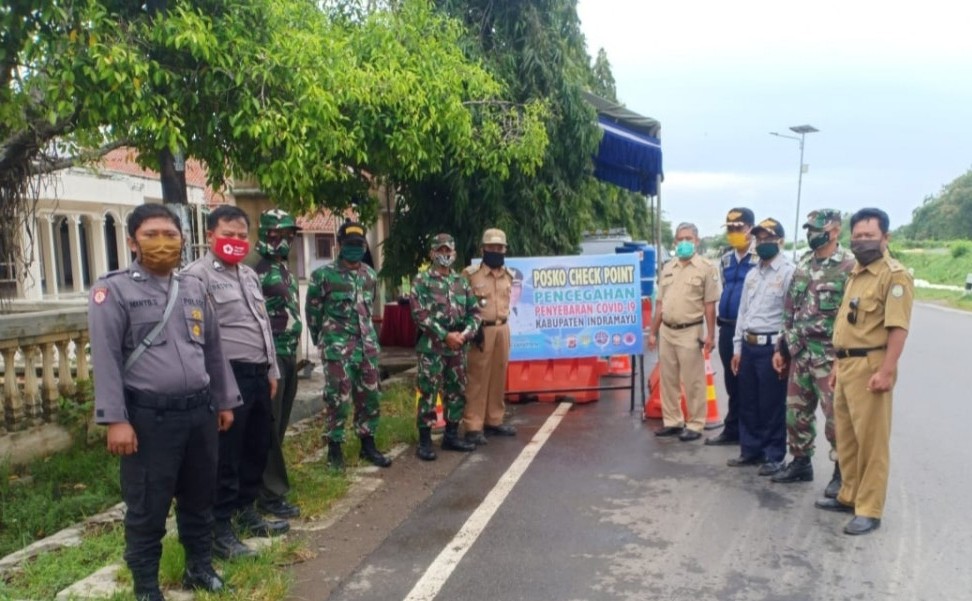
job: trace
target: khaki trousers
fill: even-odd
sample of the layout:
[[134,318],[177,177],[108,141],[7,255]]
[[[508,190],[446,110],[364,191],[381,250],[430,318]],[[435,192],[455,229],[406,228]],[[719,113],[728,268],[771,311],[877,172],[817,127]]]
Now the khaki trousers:
[[484,326],[484,338],[483,351],[474,345],[469,348],[466,394],[466,402],[463,419],[465,431],[482,431],[484,425],[497,426],[502,424],[505,412],[505,404],[504,400],[507,366],[509,361],[510,339],[509,325],[505,324],[500,326]]
[[[699,342],[702,331],[701,325],[678,330],[674,330],[662,324],[659,354],[663,423],[665,427],[684,427],[700,433],[704,430],[706,415],[706,389],[704,359]],[[686,396],[686,407],[690,415],[687,424],[681,409],[681,392],[683,384]]]
[[880,366],[884,358],[884,351],[870,352],[867,357],[851,357],[837,360],[837,381],[835,389],[834,413],[836,424],[837,454],[842,477],[842,486],[837,498],[841,503],[854,506],[854,515],[876,518],[882,517],[886,495],[889,466],[889,446],[892,412],[892,392],[874,393],[867,390],[868,381]]

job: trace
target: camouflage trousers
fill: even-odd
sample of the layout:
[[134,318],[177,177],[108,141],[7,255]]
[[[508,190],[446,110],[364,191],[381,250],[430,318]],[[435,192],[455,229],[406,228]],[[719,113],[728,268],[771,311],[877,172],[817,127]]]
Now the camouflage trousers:
[[786,421],[788,444],[792,457],[812,457],[814,453],[816,432],[816,410],[819,402],[825,417],[825,435],[830,444],[832,455],[836,451],[834,413],[833,409],[834,393],[829,384],[829,377],[834,359],[814,353],[804,352],[791,359],[787,392],[787,406]]
[[353,403],[355,432],[359,437],[375,435],[380,415],[379,369],[377,357],[364,357],[361,352],[356,352],[350,357],[343,360],[324,360],[325,383],[323,393],[326,415],[324,436],[328,441],[342,443],[345,439],[345,428]]
[[466,354],[463,352],[458,354],[445,356],[432,353],[418,353],[418,364],[417,385],[420,395],[417,413],[417,426],[432,428],[436,422],[436,395],[441,392],[444,417],[448,423],[457,423],[462,419],[465,407],[466,369]]

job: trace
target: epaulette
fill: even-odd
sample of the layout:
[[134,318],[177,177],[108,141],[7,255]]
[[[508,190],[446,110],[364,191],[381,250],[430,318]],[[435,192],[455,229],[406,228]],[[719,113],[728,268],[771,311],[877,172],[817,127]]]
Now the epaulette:
[[471,275],[477,272],[480,268],[482,264],[471,264],[463,270],[462,274],[467,274]]
[[202,278],[198,275],[194,273],[189,272],[185,270],[179,270],[174,273],[174,277],[178,279],[187,279],[189,278],[194,279],[203,284],[205,284]]
[[889,257],[887,260],[891,272],[896,272],[907,271],[904,265],[897,260]]
[[103,274],[98,278],[99,280],[108,279],[115,276],[123,274],[128,273],[129,269],[117,269],[119,270],[114,270]]

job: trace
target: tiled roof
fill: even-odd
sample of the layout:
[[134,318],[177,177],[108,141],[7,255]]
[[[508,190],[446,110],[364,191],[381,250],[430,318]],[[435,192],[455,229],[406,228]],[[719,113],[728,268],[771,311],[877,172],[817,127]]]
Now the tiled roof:
[[[105,155],[101,161],[104,170],[112,172],[158,180],[160,175],[152,170],[146,169],[136,163],[138,152],[135,148],[126,147],[114,150]],[[210,205],[228,203],[233,199],[226,188],[216,191],[207,184],[207,168],[196,159],[188,159],[186,163],[186,184],[190,186],[203,189],[206,202]]]

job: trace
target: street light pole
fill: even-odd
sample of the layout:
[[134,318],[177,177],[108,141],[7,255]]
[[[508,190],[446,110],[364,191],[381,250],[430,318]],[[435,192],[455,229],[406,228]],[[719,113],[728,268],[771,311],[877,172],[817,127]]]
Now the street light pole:
[[800,160],[798,176],[798,188],[797,195],[795,224],[793,232],[793,253],[794,263],[797,259],[797,233],[799,232],[800,216],[800,210],[802,187],[802,176],[805,170],[804,157],[805,134],[818,132],[819,130],[810,125],[802,125],[788,128],[794,132],[800,134],[799,137],[782,134],[775,132],[769,134],[779,137],[791,139],[798,141],[800,149]]

